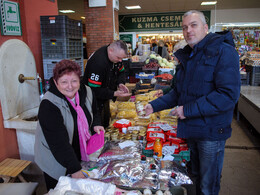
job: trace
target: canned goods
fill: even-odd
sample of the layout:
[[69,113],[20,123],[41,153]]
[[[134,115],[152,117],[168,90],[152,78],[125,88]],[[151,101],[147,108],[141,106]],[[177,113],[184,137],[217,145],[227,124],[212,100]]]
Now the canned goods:
[[145,109],[144,111],[144,106],[141,101],[137,101],[136,104],[136,110],[138,115],[141,116],[145,116],[146,114]]
[[117,141],[118,139],[118,133],[115,132],[111,134],[111,140],[113,141]]

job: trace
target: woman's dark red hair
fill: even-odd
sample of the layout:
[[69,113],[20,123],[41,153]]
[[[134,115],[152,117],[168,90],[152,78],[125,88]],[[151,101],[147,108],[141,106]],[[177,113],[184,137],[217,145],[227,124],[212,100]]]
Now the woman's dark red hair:
[[58,79],[64,75],[67,74],[73,73],[74,72],[80,79],[81,73],[81,68],[76,62],[69,60],[63,60],[59,62],[58,62],[55,66],[53,70],[53,79],[57,82]]

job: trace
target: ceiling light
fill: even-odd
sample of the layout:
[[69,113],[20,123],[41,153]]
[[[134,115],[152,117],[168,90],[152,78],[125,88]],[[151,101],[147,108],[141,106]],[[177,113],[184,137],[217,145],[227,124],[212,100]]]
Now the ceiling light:
[[138,5],[134,6],[125,6],[126,9],[140,9],[142,8]]
[[75,11],[71,10],[59,10],[59,12],[64,13],[75,13]]
[[214,5],[218,2],[216,1],[211,1],[207,2],[202,2],[201,5]]
[[228,23],[222,24],[219,26],[230,27],[259,27],[260,25],[260,23],[258,22],[254,22],[256,23]]
[[85,19],[84,15],[83,17],[82,15],[81,19]]

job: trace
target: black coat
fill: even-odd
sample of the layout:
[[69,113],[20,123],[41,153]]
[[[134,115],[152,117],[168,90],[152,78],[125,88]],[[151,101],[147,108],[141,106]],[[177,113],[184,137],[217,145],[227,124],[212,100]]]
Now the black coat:
[[[65,96],[58,90],[52,79],[51,78],[49,92],[50,92],[63,99],[68,103],[71,113],[73,117],[74,125],[74,133],[73,138],[72,145],[69,144],[69,137],[65,126],[63,122],[63,118],[59,109],[52,103],[48,100],[43,100],[40,105],[39,110],[38,116],[39,120],[43,133],[53,155],[58,162],[67,169],[67,173],[70,174],[77,172],[81,169],[80,163],[81,159],[78,130],[77,123],[77,113],[71,105],[67,100]],[[87,93],[85,86],[82,83],[79,90],[80,104],[85,114],[89,124],[92,124],[90,128],[91,134],[94,134],[93,127],[101,124],[99,115],[97,111],[96,102],[94,96],[92,106],[93,116],[93,122],[89,112],[85,105]]]

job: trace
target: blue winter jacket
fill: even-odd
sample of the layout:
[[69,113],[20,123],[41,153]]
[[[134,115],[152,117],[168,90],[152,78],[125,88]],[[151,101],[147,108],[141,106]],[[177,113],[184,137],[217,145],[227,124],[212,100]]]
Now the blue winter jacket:
[[177,136],[183,138],[192,138],[206,140],[225,140],[231,136],[231,124],[233,116],[233,112],[235,105],[238,100],[240,92],[240,90],[239,56],[234,47],[234,43],[230,32],[225,31],[220,33],[210,33],[196,45],[192,48],[188,45],[184,48],[177,51],[174,55],[178,58],[181,63],[180,68],[176,76],[176,86],[167,94],[151,102],[154,112],[174,107],[183,105],[184,109],[184,116],[187,118],[183,120],[178,119],[178,127]]

